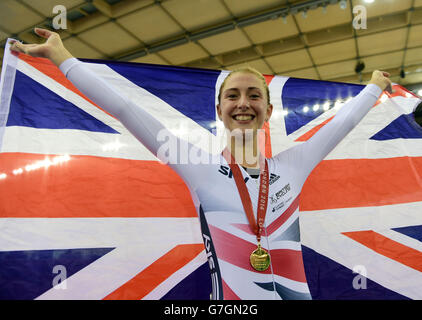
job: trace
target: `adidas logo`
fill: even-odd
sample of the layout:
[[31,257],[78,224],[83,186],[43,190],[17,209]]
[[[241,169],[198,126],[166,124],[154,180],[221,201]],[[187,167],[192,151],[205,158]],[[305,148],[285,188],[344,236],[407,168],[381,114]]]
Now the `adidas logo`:
[[281,177],[272,173],[270,174],[270,178],[269,185],[270,185],[277,181],[277,180]]

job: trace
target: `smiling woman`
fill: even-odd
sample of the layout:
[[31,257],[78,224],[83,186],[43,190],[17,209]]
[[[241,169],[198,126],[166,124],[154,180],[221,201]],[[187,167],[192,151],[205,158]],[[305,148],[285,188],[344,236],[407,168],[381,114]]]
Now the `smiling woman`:
[[[299,196],[306,180],[311,172],[365,116],[376,102],[384,89],[392,89],[388,73],[375,71],[369,84],[358,95],[348,102],[337,112],[336,116],[305,142],[266,159],[261,151],[258,134],[264,123],[270,119],[273,109],[269,99],[269,91],[263,76],[254,69],[241,69],[231,73],[222,84],[216,112],[229,133],[226,146],[221,154],[206,154],[209,161],[197,163],[188,158],[188,163],[171,162],[167,163],[183,178],[191,193],[200,221],[205,248],[209,262],[214,299],[311,299],[305,275],[301,250],[299,222]],[[160,121],[147,112],[149,105],[144,101],[132,101],[96,74],[84,63],[73,57],[65,48],[58,34],[44,29],[35,29],[36,34],[48,40],[43,44],[23,44],[16,42],[10,47],[12,51],[50,59],[81,92],[104,110],[116,118],[146,147],[158,158],[162,140],[157,139],[162,132],[168,132],[167,136],[173,136]],[[205,152],[175,136],[179,148],[190,155]],[[245,157],[246,153],[254,155],[251,162]],[[251,166],[259,177],[250,173]]]
[[[269,90],[264,77],[257,70],[250,68],[246,68],[233,71],[229,74],[222,84],[220,88],[217,110],[218,117],[223,122],[225,127],[231,134],[227,134],[227,147],[233,155],[241,155],[236,157],[238,162],[244,167],[257,167],[258,163],[257,159],[258,155],[258,132],[269,119],[272,113],[273,107],[270,103],[269,94]],[[236,130],[242,136],[243,140],[236,139]],[[252,155],[252,159],[245,156]]]

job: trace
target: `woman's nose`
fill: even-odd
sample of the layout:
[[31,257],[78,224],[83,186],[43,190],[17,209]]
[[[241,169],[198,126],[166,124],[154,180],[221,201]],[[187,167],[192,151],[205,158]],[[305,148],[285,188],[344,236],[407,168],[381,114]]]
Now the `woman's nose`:
[[249,101],[245,95],[241,95],[239,100],[238,103],[238,107],[244,109],[246,109],[250,107]]

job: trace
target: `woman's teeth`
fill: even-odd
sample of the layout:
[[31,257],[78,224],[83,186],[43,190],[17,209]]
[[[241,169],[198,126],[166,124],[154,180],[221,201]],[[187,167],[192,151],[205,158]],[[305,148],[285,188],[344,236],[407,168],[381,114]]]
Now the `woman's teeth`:
[[244,121],[248,121],[253,119],[255,117],[251,115],[236,115],[233,117],[235,120]]

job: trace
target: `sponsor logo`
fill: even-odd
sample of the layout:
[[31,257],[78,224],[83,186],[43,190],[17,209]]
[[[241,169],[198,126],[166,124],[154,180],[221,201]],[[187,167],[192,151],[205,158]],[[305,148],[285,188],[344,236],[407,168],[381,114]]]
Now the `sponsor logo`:
[[276,175],[272,173],[271,172],[270,177],[269,185],[271,185],[277,181],[280,177],[279,175]]
[[286,185],[280,190],[273,195],[269,197],[271,202],[271,204],[277,203],[279,199],[283,197],[285,195],[290,191],[290,185],[289,183]]
[[[232,177],[233,179],[233,173],[231,169],[229,167],[221,165],[218,171],[220,173],[226,176],[231,179]],[[245,177],[244,179],[245,183],[249,180],[249,177]]]
[[279,209],[285,206],[283,205],[285,204],[284,201],[282,202],[276,206],[274,208],[273,206],[272,212],[274,212]]
[[273,206],[272,212],[274,212],[279,209],[283,207],[284,207],[284,205],[288,203],[292,198],[291,196],[288,200],[284,201],[283,201],[274,207]]

